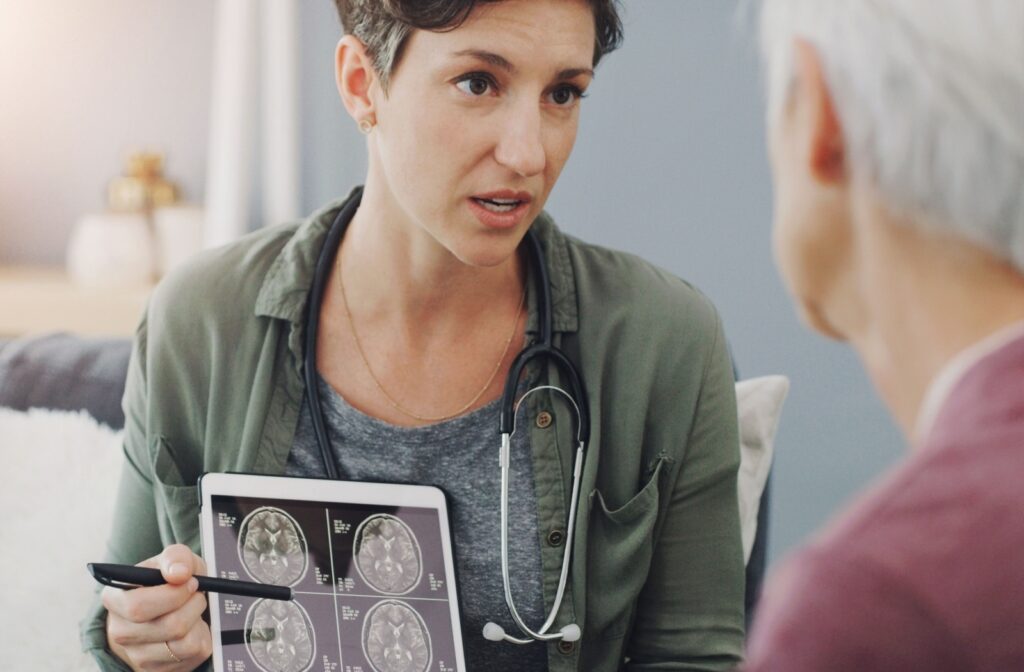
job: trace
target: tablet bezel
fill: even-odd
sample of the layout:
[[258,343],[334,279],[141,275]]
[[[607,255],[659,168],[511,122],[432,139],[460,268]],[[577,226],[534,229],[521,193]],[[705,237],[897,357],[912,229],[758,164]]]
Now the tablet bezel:
[[[212,577],[217,573],[213,539],[214,529],[213,516],[206,513],[212,510],[212,496],[244,497],[298,501],[424,508],[436,510],[441,533],[447,591],[457,670],[466,670],[461,630],[451,526],[445,492],[435,486],[348,481],[235,473],[207,473],[199,478],[199,517],[202,555]],[[220,635],[220,594],[207,593],[214,651],[213,656],[215,672],[223,672],[223,653]]]

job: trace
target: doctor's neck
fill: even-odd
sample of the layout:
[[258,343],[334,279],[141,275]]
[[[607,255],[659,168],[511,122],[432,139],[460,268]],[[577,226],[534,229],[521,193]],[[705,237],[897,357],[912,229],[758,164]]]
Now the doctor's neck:
[[[517,252],[499,240],[483,250],[484,264],[473,264],[459,259],[439,238],[459,244],[459,237],[467,235],[455,224],[447,228],[443,222],[432,224],[441,230],[429,231],[411,219],[385,189],[375,189],[373,180],[368,180],[360,206],[346,232],[338,258],[344,269],[345,282],[361,301],[388,312],[395,311],[411,315],[433,316],[438,311],[475,316],[502,301],[515,301],[521,295],[525,282],[525,272]],[[470,253],[481,253],[468,246]]]

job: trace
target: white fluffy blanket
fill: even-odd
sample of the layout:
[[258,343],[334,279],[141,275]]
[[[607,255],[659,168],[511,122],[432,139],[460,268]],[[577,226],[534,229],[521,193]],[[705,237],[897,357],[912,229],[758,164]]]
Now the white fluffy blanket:
[[103,560],[121,463],[120,434],[98,423],[87,414],[38,410],[23,413],[0,408],[0,454],[8,469],[0,497],[0,508],[5,514],[0,530],[0,574],[3,578],[3,615],[0,627],[0,650],[4,651],[2,669],[65,672],[97,669],[89,657],[79,651],[78,622],[85,614],[96,585],[85,568],[86,562]]

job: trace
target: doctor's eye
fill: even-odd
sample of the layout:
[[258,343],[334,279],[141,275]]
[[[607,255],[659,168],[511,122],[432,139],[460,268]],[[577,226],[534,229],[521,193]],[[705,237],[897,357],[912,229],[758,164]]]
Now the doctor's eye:
[[474,97],[480,97],[493,92],[497,87],[493,79],[485,73],[469,73],[461,77],[455,81],[455,86],[462,92]]
[[580,100],[586,97],[585,92],[577,86],[569,84],[565,84],[557,87],[548,94],[548,101],[557,106],[562,107],[568,107]]

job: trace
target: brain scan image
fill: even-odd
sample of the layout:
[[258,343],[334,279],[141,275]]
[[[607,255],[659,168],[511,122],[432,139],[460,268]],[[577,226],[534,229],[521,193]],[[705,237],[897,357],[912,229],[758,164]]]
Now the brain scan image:
[[375,672],[426,672],[431,665],[432,655],[429,633],[421,616],[408,604],[394,600],[387,600],[372,607],[366,615],[363,627],[363,640],[364,652]]
[[273,600],[259,600],[251,606],[246,618],[245,633],[246,647],[258,667],[266,672],[304,672],[312,667],[315,654],[315,643],[313,627],[308,615],[298,603]]
[[396,595],[408,593],[420,582],[422,572],[421,549],[411,529],[396,517],[386,514],[377,514],[366,519],[357,529],[353,549],[357,569],[361,577],[376,590],[382,593]]
[[243,520],[238,538],[239,555],[246,570],[258,582],[281,585],[293,585],[305,574],[307,563],[307,545],[306,540],[297,522],[283,510],[271,507],[262,507],[253,511]]

